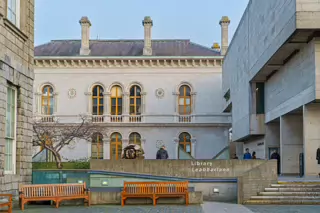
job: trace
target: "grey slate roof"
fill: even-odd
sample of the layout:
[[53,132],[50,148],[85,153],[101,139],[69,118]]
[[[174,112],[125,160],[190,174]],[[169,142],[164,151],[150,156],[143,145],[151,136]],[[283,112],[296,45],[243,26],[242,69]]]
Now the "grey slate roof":
[[[152,40],[153,56],[220,56],[220,52],[204,46],[194,43],[189,40]],[[144,43],[143,40],[90,40],[90,47],[91,51],[90,56],[142,56]],[[78,56],[80,52],[81,40],[54,40],[50,42],[36,47],[35,48],[35,56]]]

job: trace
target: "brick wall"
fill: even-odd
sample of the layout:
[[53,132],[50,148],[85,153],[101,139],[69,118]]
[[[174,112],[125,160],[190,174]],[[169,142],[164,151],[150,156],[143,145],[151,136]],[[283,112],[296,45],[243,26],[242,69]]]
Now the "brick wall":
[[257,167],[245,172],[240,176],[238,178],[238,204],[242,204],[249,200],[251,196],[255,196],[259,192],[264,191],[264,187],[265,188],[269,187],[271,183],[276,183],[278,179],[277,170],[277,161],[275,160],[270,160],[258,166]]
[[17,108],[16,147],[16,175],[3,175],[4,163],[0,164],[0,193],[14,193],[16,196],[19,183],[30,183],[32,172],[31,164],[32,158],[32,122],[33,82],[34,74],[33,70],[34,50],[34,0],[25,0],[21,1],[20,22],[20,28],[18,28],[6,19],[7,15],[7,0],[0,0],[0,160],[3,162],[5,146],[5,122],[7,89],[6,89],[8,82],[17,88]]

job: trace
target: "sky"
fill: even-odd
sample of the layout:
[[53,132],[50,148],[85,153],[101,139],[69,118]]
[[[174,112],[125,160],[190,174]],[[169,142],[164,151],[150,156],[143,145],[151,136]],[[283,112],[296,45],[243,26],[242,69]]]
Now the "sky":
[[219,23],[222,16],[228,16],[231,21],[229,28],[229,42],[230,42],[249,0],[163,0],[159,1],[153,0],[35,0],[35,46],[43,44],[52,40],[67,39],[81,39],[81,30],[79,21],[82,16],[87,16],[91,22],[90,35],[91,39],[132,39],[143,39],[143,30],[142,21],[145,16],[151,16],[153,21],[152,36],[153,39],[189,39],[193,42],[209,47],[215,42],[221,43],[221,31]]

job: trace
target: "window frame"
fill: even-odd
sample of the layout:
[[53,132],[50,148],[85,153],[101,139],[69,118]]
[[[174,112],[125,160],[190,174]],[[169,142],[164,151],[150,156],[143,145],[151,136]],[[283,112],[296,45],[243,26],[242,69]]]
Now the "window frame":
[[[178,114],[181,115],[191,115],[192,113],[192,102],[191,87],[187,85],[181,85],[179,88],[178,105]],[[183,105],[180,105],[180,99],[183,99]],[[187,109],[188,105],[190,107],[190,111],[188,114]],[[183,112],[180,111],[180,106],[183,106]],[[189,89],[190,94],[191,95],[187,96],[187,91]],[[183,88],[183,94],[180,93],[181,88]],[[190,104],[187,104],[187,99],[189,99]]]
[[[41,90],[41,105],[40,109],[41,111],[41,115],[50,116],[52,116],[54,114],[55,108],[55,94],[54,96],[55,91],[52,85],[47,84],[43,86]],[[47,87],[52,89],[52,95],[51,97],[49,91],[48,93],[45,97],[44,93],[44,89]],[[49,113],[44,113],[43,107],[46,106],[47,106]],[[44,99],[47,99],[47,103],[46,105],[42,104],[44,103]],[[51,104],[51,102],[50,98],[52,97],[53,102]],[[51,105],[52,107],[52,113],[51,110]]]
[[[103,139],[103,135],[101,133],[97,132],[98,133],[94,133],[92,137],[91,148],[91,159],[104,159],[104,154]],[[92,156],[93,152],[92,150],[93,150],[92,148],[94,145],[97,146],[97,156],[93,158]],[[103,155],[99,157],[101,149],[102,150],[101,154]],[[95,141],[94,139],[95,137]],[[99,137],[99,141],[98,139]]]
[[[95,115],[99,116],[103,115],[105,110],[104,105],[104,97],[103,92],[104,94],[104,88],[100,85],[96,85],[92,87],[92,97],[91,95],[92,106],[91,111],[92,115],[94,115],[94,111],[93,108],[95,107],[94,102],[95,99],[97,99],[97,106],[96,104],[97,110],[97,114]],[[93,92],[96,87],[97,87],[97,96],[94,96],[94,92]],[[100,107],[102,107],[102,113],[100,114],[99,115],[100,111]],[[102,104],[100,103],[100,99],[103,99]],[[101,89],[102,93],[101,95],[100,91]]]
[[[137,85],[133,85],[130,89],[129,91],[130,95],[129,100],[129,114],[132,115],[140,115],[142,114],[141,109],[142,111],[142,104],[141,87]],[[138,87],[140,90],[140,96],[137,95],[137,91]],[[135,95],[131,96],[131,90],[134,89],[134,94]],[[137,100],[139,100],[140,98],[140,102],[139,106],[137,103]],[[137,107],[140,106],[140,114],[137,109],[139,108]],[[131,108],[132,106],[134,110],[133,111],[135,112],[131,112]],[[131,104],[131,100],[133,100],[133,104]]]
[[[121,159],[122,152],[123,146],[123,141],[122,136],[119,132],[115,132],[110,135],[110,160],[117,160]],[[116,153],[115,158],[113,157],[112,148],[113,145],[115,145],[116,149]],[[113,135],[116,135],[116,141],[113,141],[112,138]],[[121,147],[121,151],[120,156],[118,155],[119,151],[119,146]],[[121,140],[118,140],[119,138],[120,135]]]
[[[21,22],[20,18],[21,14],[21,0],[6,0],[6,16],[7,20],[8,20],[14,25],[18,28],[20,29]],[[10,2],[15,2],[15,11],[12,10],[12,8],[10,8]],[[12,15],[10,14],[15,14],[15,19],[14,19],[8,15]]]
[[[184,146],[183,150],[191,156],[192,156],[192,141],[191,143],[192,138],[191,134],[190,134],[187,132],[183,132],[179,134],[179,140],[178,144],[179,148],[181,144],[182,145]],[[188,144],[190,147],[190,153],[189,151],[188,153],[186,148]],[[190,141],[187,141],[186,136],[189,136],[190,137]],[[183,140],[184,141],[180,140],[182,135],[183,136]],[[179,150],[178,152],[178,159],[179,157]]]
[[[12,146],[12,152],[11,156],[13,165],[12,166],[12,170],[6,170],[6,165],[4,165],[4,174],[12,174],[12,175],[16,174],[16,147],[17,139],[16,135],[17,131],[16,132],[17,126],[17,117],[18,113],[17,106],[17,101],[18,93],[17,95],[18,90],[15,86],[7,85],[6,105],[6,115],[5,134],[5,144],[7,144],[7,140],[11,140]],[[15,94],[14,95],[14,122],[13,129],[14,133],[13,134],[13,138],[7,136],[7,119],[8,113],[7,115],[8,99],[8,89],[9,89],[13,90]],[[5,151],[5,157],[4,161],[6,161],[7,155],[6,149]]]
[[[132,132],[131,134],[130,132],[129,139],[129,144],[133,144],[141,146],[142,142],[141,134],[137,132]],[[134,138],[133,139],[133,140],[130,139]]]
[[[110,114],[113,116],[121,116],[123,113],[123,89],[120,86],[116,85],[111,88],[110,101]],[[116,91],[116,96],[114,96],[113,97],[112,92],[115,87]],[[112,114],[112,108],[115,107],[115,113],[116,114]],[[119,89],[121,90],[121,94],[122,94],[121,96],[118,95]],[[121,107],[121,114],[119,114],[119,112],[118,108]],[[115,99],[115,106],[112,103],[113,99]],[[120,98],[121,100],[121,105],[118,104]]]

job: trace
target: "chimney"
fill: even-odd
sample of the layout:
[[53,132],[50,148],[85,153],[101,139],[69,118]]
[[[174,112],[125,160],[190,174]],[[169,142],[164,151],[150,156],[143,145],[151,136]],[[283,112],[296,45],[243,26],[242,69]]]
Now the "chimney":
[[89,55],[90,53],[90,42],[89,44],[90,36],[90,29],[91,23],[87,16],[83,16],[80,20],[79,22],[81,26],[81,44],[80,55]]
[[218,43],[214,43],[212,47],[211,47],[213,50],[220,51],[220,45]]
[[229,20],[228,16],[223,16],[220,21],[219,23],[221,26],[221,55],[225,56],[224,55],[226,54],[228,47],[228,27],[230,23],[230,18]]
[[153,25],[153,22],[150,16],[145,16],[143,22],[142,20],[142,24],[144,27],[144,42],[143,55],[147,55],[151,56],[152,54],[151,36],[151,29]]

